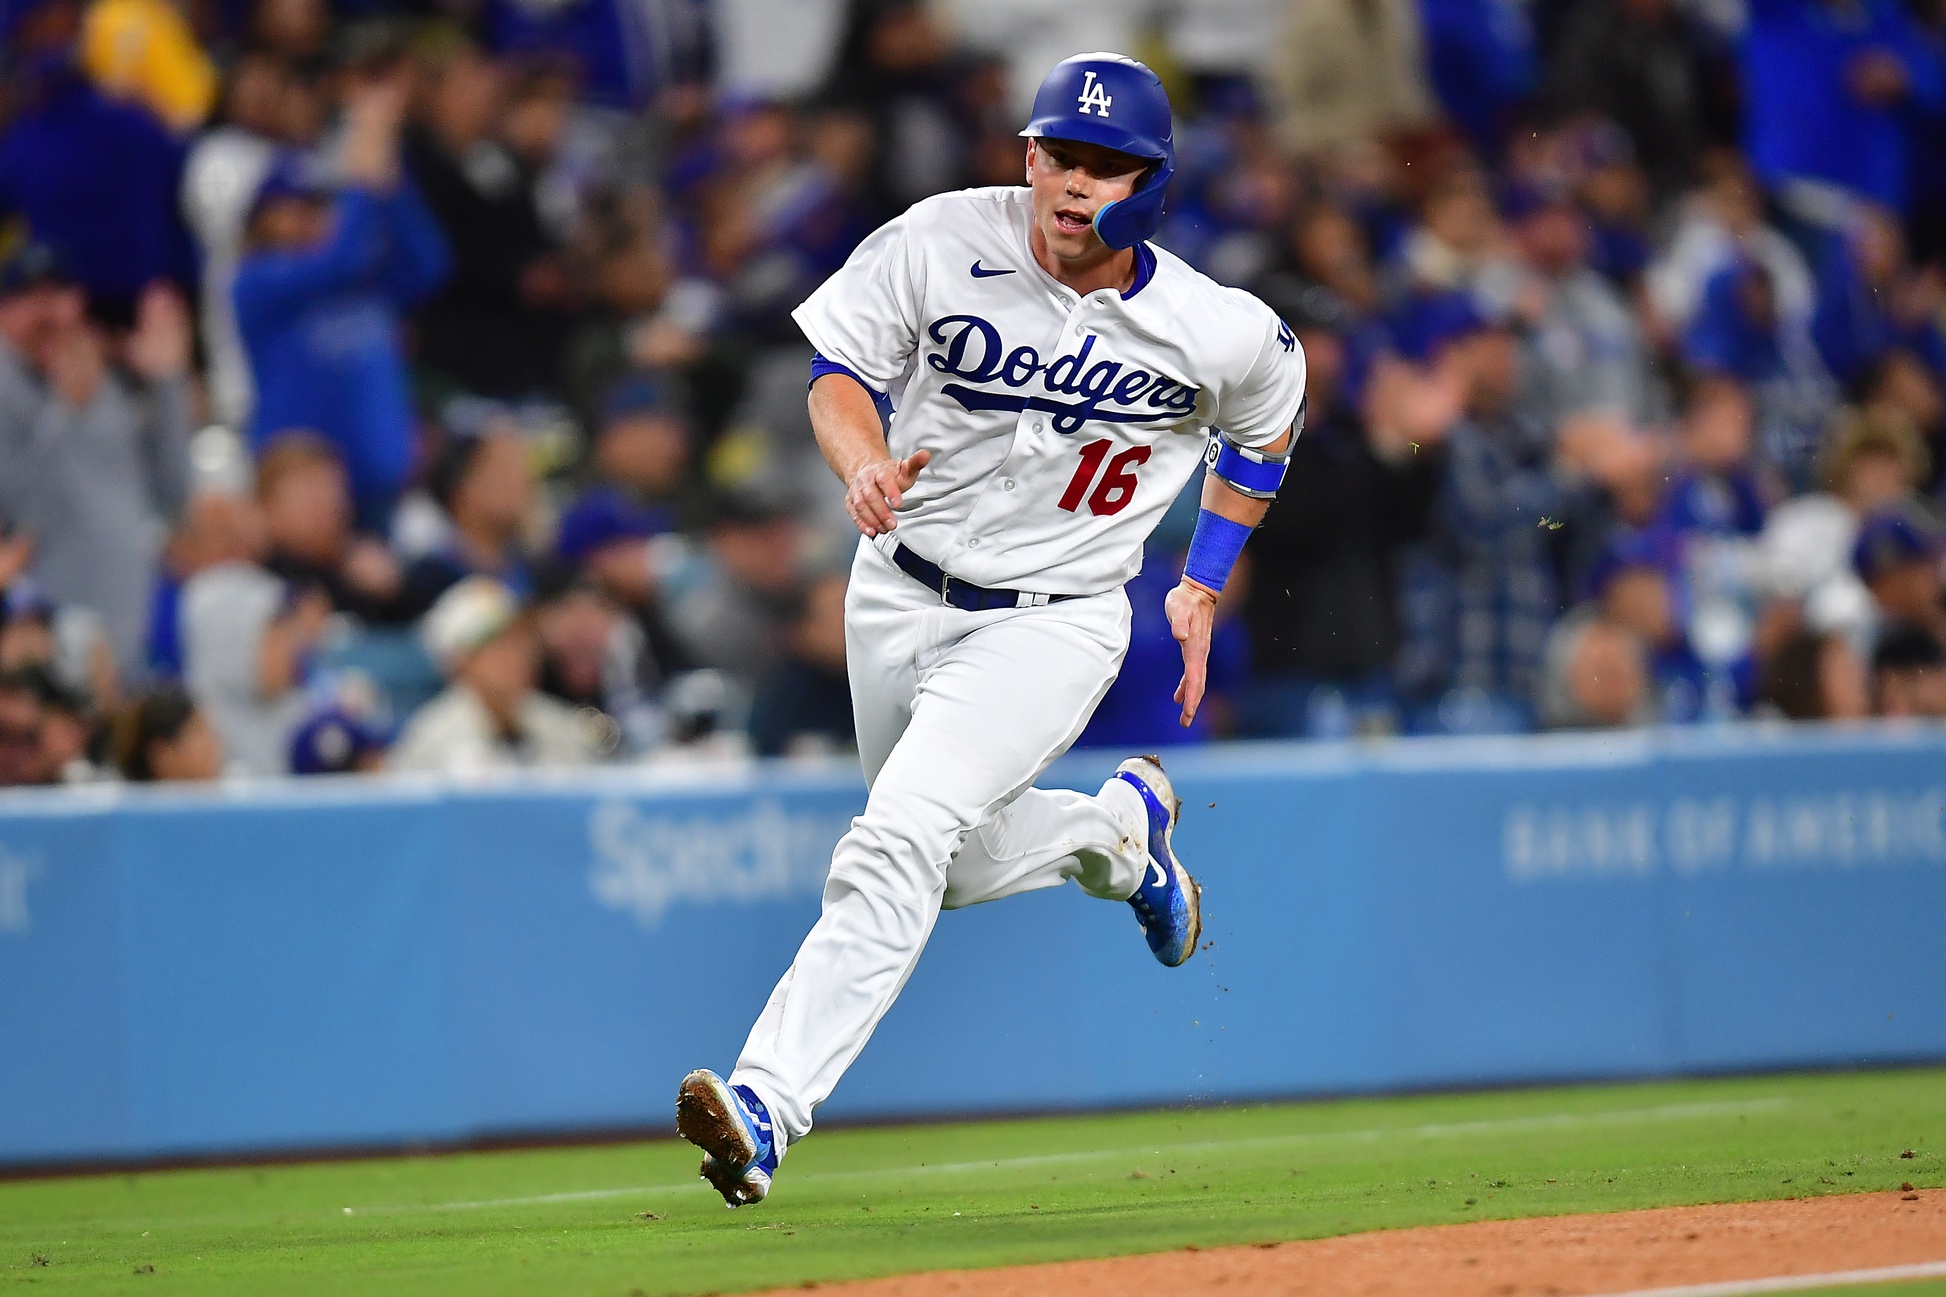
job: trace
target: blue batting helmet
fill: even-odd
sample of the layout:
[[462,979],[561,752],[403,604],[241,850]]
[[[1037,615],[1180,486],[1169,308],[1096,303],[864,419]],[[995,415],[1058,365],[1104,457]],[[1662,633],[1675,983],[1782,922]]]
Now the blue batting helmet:
[[1154,236],[1160,226],[1165,192],[1174,171],[1173,120],[1167,94],[1155,73],[1143,63],[1119,54],[1100,52],[1076,55],[1055,66],[1039,88],[1024,137],[1079,141],[1113,149],[1155,163],[1128,198],[1106,204],[1095,216],[1094,227],[1104,244],[1122,250]]

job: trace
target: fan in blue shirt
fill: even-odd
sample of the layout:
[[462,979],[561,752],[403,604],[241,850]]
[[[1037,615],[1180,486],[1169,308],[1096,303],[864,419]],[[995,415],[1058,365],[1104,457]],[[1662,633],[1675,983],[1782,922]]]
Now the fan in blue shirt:
[[1769,186],[1800,178],[1836,184],[1900,212],[1906,210],[1911,185],[1910,160],[1915,131],[1946,116],[1946,74],[1899,0],[1751,0],[1749,25],[1739,51],[1745,99],[1745,147],[1758,174]]
[[250,247],[240,265],[233,292],[241,332],[253,371],[258,400],[249,428],[251,444],[259,448],[280,431],[307,428],[333,443],[344,457],[361,527],[381,533],[413,463],[416,429],[400,326],[402,314],[437,289],[451,268],[447,240],[397,165],[397,133],[404,102],[403,87],[381,82],[352,94],[338,190],[327,194],[304,158],[291,154],[274,164],[255,197],[247,228]]

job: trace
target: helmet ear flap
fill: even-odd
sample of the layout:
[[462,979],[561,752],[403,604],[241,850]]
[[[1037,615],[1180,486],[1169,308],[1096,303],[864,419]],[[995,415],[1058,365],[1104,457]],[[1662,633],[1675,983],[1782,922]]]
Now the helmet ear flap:
[[1094,230],[1105,245],[1118,250],[1129,248],[1154,236],[1158,232],[1163,214],[1163,204],[1169,182],[1173,176],[1173,159],[1166,159],[1147,176],[1137,190],[1128,197],[1110,202],[1097,211],[1093,221]]

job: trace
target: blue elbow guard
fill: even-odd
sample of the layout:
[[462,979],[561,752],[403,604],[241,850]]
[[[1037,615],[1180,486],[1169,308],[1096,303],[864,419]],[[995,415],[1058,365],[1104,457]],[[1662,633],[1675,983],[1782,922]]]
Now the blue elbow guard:
[[1184,576],[1216,592],[1221,592],[1233,567],[1253,529],[1249,526],[1204,509],[1199,514],[1185,565]]
[[1235,446],[1219,432],[1210,441],[1204,456],[1210,472],[1240,494],[1259,499],[1273,499],[1281,485],[1291,458],[1291,450],[1269,452]]

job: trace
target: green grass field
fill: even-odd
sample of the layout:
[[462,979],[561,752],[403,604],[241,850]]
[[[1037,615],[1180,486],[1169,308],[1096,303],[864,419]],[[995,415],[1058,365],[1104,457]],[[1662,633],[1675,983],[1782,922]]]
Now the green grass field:
[[[1886,1189],[1946,1186],[1946,1071],[1899,1071],[1219,1108],[821,1132],[791,1152],[768,1203],[731,1213],[696,1179],[694,1153],[675,1142],[0,1182],[0,1285],[41,1292],[158,1293],[682,1294],[851,1277],[1309,1237],[1415,1224]],[[1942,1293],[1946,1284],[1875,1287],[1873,1293]]]

